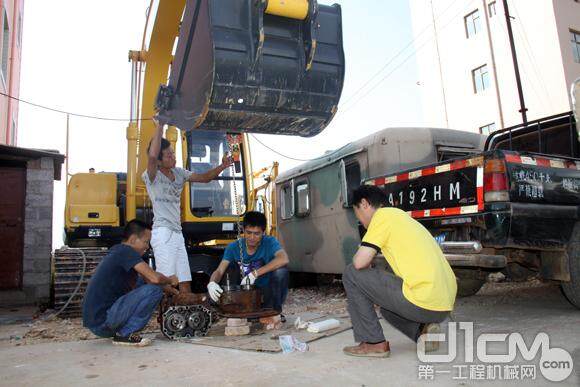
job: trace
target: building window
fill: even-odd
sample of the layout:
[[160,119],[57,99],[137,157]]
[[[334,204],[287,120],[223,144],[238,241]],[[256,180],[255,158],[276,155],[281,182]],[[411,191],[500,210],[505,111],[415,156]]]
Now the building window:
[[282,219],[290,219],[294,214],[294,205],[292,184],[289,182],[282,187],[280,193],[281,215]]
[[575,63],[580,63],[580,32],[575,32],[577,31],[570,30],[571,36],[571,40],[572,50],[574,58]]
[[3,9],[2,26],[2,31],[3,35],[2,36],[1,69],[4,82],[7,84],[8,67],[9,49],[9,40],[10,34],[7,15],[5,9]]
[[468,39],[477,34],[481,29],[480,19],[478,10],[475,11],[467,15],[464,19],[465,23],[466,35]]
[[309,192],[309,186],[308,181],[304,181],[296,184],[296,193],[297,201],[296,216],[304,216],[308,215],[310,211]]
[[495,123],[491,123],[487,125],[485,125],[479,128],[479,132],[482,134],[487,135],[495,131],[496,130],[496,126]]
[[496,3],[497,2],[493,1],[488,4],[489,17],[491,18],[497,14],[496,9]]
[[488,70],[486,64],[480,67],[473,70],[472,73],[474,89],[474,92],[477,94],[482,92],[490,87],[490,82]]

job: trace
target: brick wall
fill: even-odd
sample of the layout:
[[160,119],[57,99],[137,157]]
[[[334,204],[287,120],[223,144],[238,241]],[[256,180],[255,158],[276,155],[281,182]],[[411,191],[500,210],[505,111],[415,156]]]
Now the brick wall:
[[52,158],[42,158],[36,160],[32,160],[27,163],[26,194],[25,205],[25,222],[23,264],[23,289],[26,294],[27,301],[38,303],[43,303],[49,301],[50,295],[52,239],[52,217],[53,195],[54,164]]

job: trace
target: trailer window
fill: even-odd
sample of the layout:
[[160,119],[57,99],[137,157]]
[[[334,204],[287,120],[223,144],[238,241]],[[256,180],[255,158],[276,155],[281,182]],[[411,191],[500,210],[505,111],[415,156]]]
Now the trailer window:
[[437,145],[437,158],[438,162],[440,162],[454,159],[468,156],[474,154],[478,153],[481,151],[474,148],[470,148],[450,146],[445,146]]
[[345,165],[345,173],[347,194],[346,200],[347,206],[350,207],[352,206],[353,191],[359,187],[361,183],[361,173],[360,166],[358,162],[353,162]]
[[308,181],[304,181],[296,184],[296,193],[297,203],[296,216],[306,216],[310,213],[309,190],[309,186]]
[[282,219],[290,219],[294,214],[294,206],[292,184],[289,182],[282,187],[280,191],[280,195],[281,215]]

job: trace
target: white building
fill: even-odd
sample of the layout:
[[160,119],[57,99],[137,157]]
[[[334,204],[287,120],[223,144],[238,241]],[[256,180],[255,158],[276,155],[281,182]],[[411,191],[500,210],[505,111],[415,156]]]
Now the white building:
[[[424,116],[429,125],[482,132],[512,126],[522,122],[520,107],[504,9],[502,0],[410,0],[411,11],[420,78],[418,84],[422,89]],[[521,77],[523,93],[529,121],[571,110],[571,102],[569,92],[571,83],[580,76],[580,0],[508,0],[508,5]]]

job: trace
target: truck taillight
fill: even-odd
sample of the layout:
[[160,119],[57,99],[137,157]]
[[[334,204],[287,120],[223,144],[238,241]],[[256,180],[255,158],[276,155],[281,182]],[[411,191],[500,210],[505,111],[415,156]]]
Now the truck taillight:
[[486,202],[505,201],[509,201],[509,191],[508,180],[506,172],[506,168],[504,160],[498,159],[490,159],[485,161],[484,174],[484,199]]

